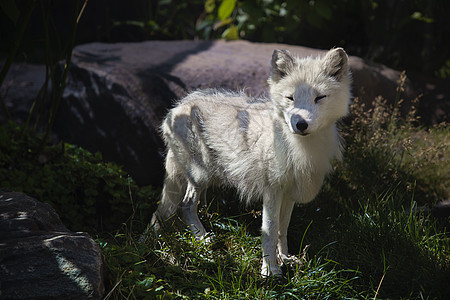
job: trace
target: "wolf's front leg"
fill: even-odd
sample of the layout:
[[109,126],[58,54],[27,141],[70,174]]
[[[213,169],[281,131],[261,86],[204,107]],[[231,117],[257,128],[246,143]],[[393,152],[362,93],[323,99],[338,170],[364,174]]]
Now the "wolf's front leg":
[[284,198],[281,205],[279,217],[280,223],[278,234],[278,246],[277,244],[278,251],[278,255],[283,263],[297,263],[299,262],[298,258],[294,255],[289,254],[288,249],[287,238],[287,234],[290,221],[293,209],[295,202],[288,198]]
[[281,202],[281,198],[278,197],[274,198],[264,197],[263,201],[262,224],[262,239],[263,261],[262,266],[261,275],[265,277],[272,275],[278,276],[281,275],[281,269],[277,262],[276,251],[278,237],[279,225],[279,221]]

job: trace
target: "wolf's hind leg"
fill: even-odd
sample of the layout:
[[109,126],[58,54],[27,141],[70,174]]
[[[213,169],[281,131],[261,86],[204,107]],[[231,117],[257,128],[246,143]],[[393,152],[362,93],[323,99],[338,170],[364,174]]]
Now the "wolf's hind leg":
[[185,223],[189,226],[190,231],[194,234],[197,239],[204,239],[206,235],[206,231],[199,219],[197,210],[199,201],[199,197],[201,192],[198,187],[195,187],[192,183],[188,183],[183,201],[181,207],[182,218]]
[[150,224],[153,229],[159,230],[162,223],[166,221],[175,215],[183,198],[183,186],[180,182],[176,182],[174,179],[169,176],[166,176],[164,183],[161,200],[153,216]]
[[152,229],[159,230],[161,225],[166,221],[176,214],[185,193],[186,186],[186,182],[180,174],[173,152],[169,148],[166,158],[166,174],[164,182],[164,185],[160,201],[156,211],[154,213],[150,224]]

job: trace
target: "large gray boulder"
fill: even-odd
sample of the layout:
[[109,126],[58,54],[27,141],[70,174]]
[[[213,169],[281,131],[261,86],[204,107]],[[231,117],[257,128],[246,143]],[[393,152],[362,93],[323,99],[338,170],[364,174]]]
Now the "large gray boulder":
[[99,247],[86,233],[76,232],[70,232],[61,222],[57,214],[48,204],[42,203],[22,193],[0,191],[0,299],[100,299],[104,293],[102,255]]

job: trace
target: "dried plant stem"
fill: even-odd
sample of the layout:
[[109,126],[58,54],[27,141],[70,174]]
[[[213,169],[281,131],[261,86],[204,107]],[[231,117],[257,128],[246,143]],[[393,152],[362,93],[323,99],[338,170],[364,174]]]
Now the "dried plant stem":
[[384,273],[379,283],[375,294],[373,300],[376,300],[377,297],[382,283],[386,274],[387,273]]

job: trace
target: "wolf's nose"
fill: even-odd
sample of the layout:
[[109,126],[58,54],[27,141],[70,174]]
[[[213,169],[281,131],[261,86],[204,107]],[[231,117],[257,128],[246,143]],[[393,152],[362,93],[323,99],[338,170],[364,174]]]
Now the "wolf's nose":
[[303,132],[304,131],[308,128],[308,123],[306,121],[302,120],[301,120],[296,123],[296,127],[299,131]]

